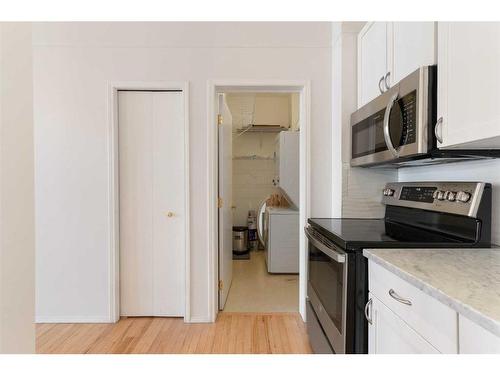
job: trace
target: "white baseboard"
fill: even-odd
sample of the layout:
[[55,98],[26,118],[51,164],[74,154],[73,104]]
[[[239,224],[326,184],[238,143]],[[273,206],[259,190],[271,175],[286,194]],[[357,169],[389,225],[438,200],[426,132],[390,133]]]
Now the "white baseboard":
[[35,323],[114,323],[114,321],[110,320],[110,316],[35,316]]
[[[35,316],[35,323],[117,323],[113,320],[111,320],[109,316]],[[184,321],[187,323],[212,323],[209,317],[205,316],[191,317],[190,321]]]
[[184,322],[189,323],[213,323],[209,317],[205,316],[192,316],[188,322],[187,320]]

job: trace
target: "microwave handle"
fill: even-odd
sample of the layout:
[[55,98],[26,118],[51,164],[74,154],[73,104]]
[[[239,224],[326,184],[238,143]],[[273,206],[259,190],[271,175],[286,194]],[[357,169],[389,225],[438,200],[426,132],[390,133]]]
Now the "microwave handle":
[[390,113],[394,104],[398,98],[399,94],[395,93],[390,99],[385,111],[384,116],[383,127],[384,139],[387,146],[387,147],[394,157],[398,157],[399,153],[397,149],[393,145],[390,137],[389,124]]
[[442,133],[443,117],[439,117],[435,125],[434,132],[435,136],[437,141],[441,144],[443,143]]
[[386,91],[383,86],[380,86],[383,84],[384,80],[384,76],[382,76],[379,81],[378,83],[378,87],[381,94],[382,94]]
[[312,244],[319,250],[338,263],[345,263],[346,259],[346,258],[345,254],[339,252],[334,249],[328,247],[315,238],[310,232],[310,231],[307,226],[304,229],[307,237]]

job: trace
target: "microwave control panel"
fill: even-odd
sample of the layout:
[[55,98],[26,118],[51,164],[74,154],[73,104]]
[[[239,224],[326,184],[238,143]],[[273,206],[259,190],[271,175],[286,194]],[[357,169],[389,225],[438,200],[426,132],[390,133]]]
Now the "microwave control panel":
[[401,144],[410,144],[416,142],[416,119],[417,97],[417,91],[415,90],[397,100],[401,118],[399,119],[402,123],[402,140]]

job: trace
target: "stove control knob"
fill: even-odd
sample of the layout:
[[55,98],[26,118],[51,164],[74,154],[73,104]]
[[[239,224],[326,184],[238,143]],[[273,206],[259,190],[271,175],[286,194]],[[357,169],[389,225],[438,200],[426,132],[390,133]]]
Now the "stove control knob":
[[445,200],[445,192],[443,191],[438,191],[437,195],[437,199],[440,200]]
[[387,188],[383,190],[383,195],[386,196],[393,196],[395,192],[396,191],[390,188]]
[[438,194],[441,192],[439,190],[435,190],[433,193],[433,198],[436,199],[438,198]]
[[457,193],[452,191],[448,191],[444,194],[446,194],[446,199],[451,202],[455,201],[456,199],[456,197]]
[[471,196],[471,194],[467,192],[461,191],[457,193],[456,199],[461,202],[464,203],[468,202],[470,200]]

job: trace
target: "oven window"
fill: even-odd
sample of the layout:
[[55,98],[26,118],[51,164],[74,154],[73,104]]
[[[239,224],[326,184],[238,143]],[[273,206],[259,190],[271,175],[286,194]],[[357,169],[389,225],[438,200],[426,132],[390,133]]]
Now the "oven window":
[[344,268],[347,263],[339,263],[333,260],[326,255],[309,242],[309,271],[308,275],[310,284],[313,288],[327,313],[340,333],[343,333],[343,315],[342,317],[344,300],[343,301],[344,277]]
[[384,139],[383,124],[385,109],[384,109],[358,123],[352,127],[352,158],[355,158],[387,150],[387,147]]

